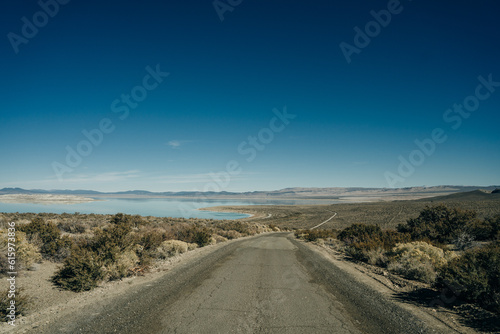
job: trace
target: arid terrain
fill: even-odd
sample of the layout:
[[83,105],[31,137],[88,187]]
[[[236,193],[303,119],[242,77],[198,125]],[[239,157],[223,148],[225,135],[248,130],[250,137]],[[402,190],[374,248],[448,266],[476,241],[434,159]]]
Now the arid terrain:
[[[166,238],[181,238],[186,246],[192,241],[185,233],[191,231],[208,235],[201,247],[184,253],[176,252],[143,267],[137,261],[136,268],[120,278],[101,282],[91,291],[72,292],[55,285],[52,278],[61,269],[63,253],[59,252],[55,258],[42,260],[19,273],[18,284],[31,299],[25,315],[18,317],[16,329],[4,323],[0,324],[0,332],[39,333],[93,333],[97,332],[146,333],[192,332],[224,328],[238,332],[278,332],[289,333],[330,332],[389,333],[424,333],[436,331],[443,333],[495,333],[499,322],[489,313],[468,304],[441,308],[430,307],[439,295],[439,291],[430,290],[430,285],[406,279],[375,266],[353,261],[344,254],[338,240],[328,239],[312,244],[296,240],[291,233],[272,233],[281,231],[310,228],[324,222],[317,230],[342,229],[356,223],[377,224],[383,228],[393,228],[411,218],[416,218],[425,207],[443,203],[450,208],[475,210],[481,219],[500,214],[500,194],[483,191],[473,191],[428,199],[323,205],[212,207],[207,209],[248,213],[254,216],[237,221],[220,222],[211,220],[130,216],[126,219],[133,226],[131,237],[142,246],[159,238],[158,245]],[[112,228],[117,216],[86,214],[42,214],[2,213],[0,219],[5,229],[7,222],[14,221],[19,227],[39,218],[62,231],[62,235],[78,241],[94,239]],[[0,290],[7,289],[7,280],[1,279]],[[282,266],[284,271],[270,269]],[[151,257],[158,253],[152,249]]]
[[320,227],[326,229],[341,229],[356,223],[377,224],[384,228],[395,228],[398,224],[406,222],[407,219],[418,216],[419,212],[427,206],[443,203],[452,208],[476,210],[480,219],[500,213],[500,193],[491,193],[478,190],[472,192],[455,194],[444,196],[414,200],[382,201],[366,203],[354,203],[323,205],[302,205],[296,206],[278,205],[268,206],[264,205],[242,206],[230,206],[211,207],[209,210],[248,213],[255,216],[244,220],[252,221],[264,219],[267,224],[272,224],[281,228],[292,229],[305,229],[310,228],[328,219],[337,211],[336,217]]
[[369,202],[419,199],[472,191],[480,189],[488,191],[494,190],[496,186],[479,187],[475,186],[444,186],[395,188],[374,188],[352,187],[306,188],[296,187],[270,191],[235,192],[228,192],[224,191],[216,192],[185,191],[179,192],[153,192],[140,190],[116,192],[102,192],[87,190],[29,190],[18,188],[6,188],[0,189],[0,195],[68,195],[97,198],[173,198],[192,199],[247,200],[267,202],[277,200],[290,200],[323,201],[327,203],[332,201],[355,202]]
[[[295,333],[416,333],[476,333],[457,322],[456,314],[424,308],[394,298],[395,289],[392,283],[381,276],[371,274],[361,267],[333,256],[320,248],[295,241],[288,233],[272,233],[199,249],[161,267],[157,272],[145,277],[134,277],[108,283],[95,290],[78,294],[53,291],[40,296],[49,302],[39,304],[38,309],[20,320],[16,330],[3,324],[0,330],[7,332],[26,333],[200,333],[227,332],[245,333],[252,332]],[[51,289],[46,282],[48,273],[43,272],[38,283],[46,289]]]

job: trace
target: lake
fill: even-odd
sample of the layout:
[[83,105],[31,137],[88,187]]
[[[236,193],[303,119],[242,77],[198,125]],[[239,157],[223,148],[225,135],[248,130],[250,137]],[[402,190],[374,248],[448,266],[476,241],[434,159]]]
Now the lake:
[[[311,201],[283,200],[262,201],[244,200],[203,200],[160,198],[107,198],[92,202],[73,204],[44,204],[22,203],[0,203],[0,212],[12,213],[16,212],[23,213],[31,212],[36,213],[74,213],[115,214],[119,212],[132,215],[167,217],[197,218],[214,219],[238,219],[248,217],[247,214],[198,210],[200,208],[219,206],[256,205],[264,204],[271,205],[319,204]],[[320,204],[327,204],[323,200]]]

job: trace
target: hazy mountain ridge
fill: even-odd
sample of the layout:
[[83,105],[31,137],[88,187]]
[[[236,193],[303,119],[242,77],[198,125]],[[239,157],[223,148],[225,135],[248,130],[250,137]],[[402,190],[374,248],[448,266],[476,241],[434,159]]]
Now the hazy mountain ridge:
[[170,197],[239,198],[284,198],[335,199],[343,197],[375,197],[398,196],[418,196],[424,197],[444,195],[456,193],[468,192],[478,190],[493,191],[500,186],[463,186],[441,185],[443,186],[422,187],[388,188],[337,187],[321,188],[306,188],[300,187],[269,191],[235,192],[209,192],[191,191],[169,192],[153,192],[142,190],[137,190],[114,192],[102,192],[90,190],[50,190],[34,189],[28,190],[20,188],[6,188],[0,189],[0,195],[7,194],[46,194],[69,195],[81,195],[101,197],[112,196],[117,196],[130,197],[134,196],[141,197]]

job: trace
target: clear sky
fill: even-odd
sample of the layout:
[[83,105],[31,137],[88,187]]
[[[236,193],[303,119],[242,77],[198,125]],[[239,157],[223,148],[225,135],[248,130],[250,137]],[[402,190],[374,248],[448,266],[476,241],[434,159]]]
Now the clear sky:
[[500,185],[500,3],[496,1],[355,1],[349,0],[273,1],[265,0],[175,1],[131,1],[25,0],[4,2],[0,11],[0,72],[0,187],[21,187],[29,189],[86,189],[113,191],[140,189],[154,191],[209,190],[239,191],[270,190],[291,187],[334,187],[338,186],[397,187],[450,184],[461,185]]

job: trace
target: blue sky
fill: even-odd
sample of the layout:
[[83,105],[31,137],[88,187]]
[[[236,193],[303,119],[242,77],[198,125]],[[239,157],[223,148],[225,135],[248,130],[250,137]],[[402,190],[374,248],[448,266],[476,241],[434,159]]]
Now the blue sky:
[[[212,1],[82,1],[25,1],[3,4],[0,16],[1,41],[0,84],[0,186],[49,189],[90,189],[108,191],[139,189],[154,191],[205,190],[232,191],[274,190],[289,187],[334,187],[338,186],[397,187],[449,184],[462,185],[500,185],[500,136],[498,129],[500,118],[500,83],[499,3],[495,1],[333,1],[217,1],[218,11]],[[356,26],[365,34],[368,25],[369,42],[356,46]],[[453,104],[463,104],[465,99],[472,111],[453,112]],[[343,42],[356,49],[347,59],[340,47]],[[427,151],[417,146],[415,140],[428,143]],[[431,136],[435,129],[443,130],[439,139]],[[378,13],[384,24],[377,23],[371,11]],[[83,130],[95,135],[87,139]],[[37,31],[29,31],[32,23]]]

